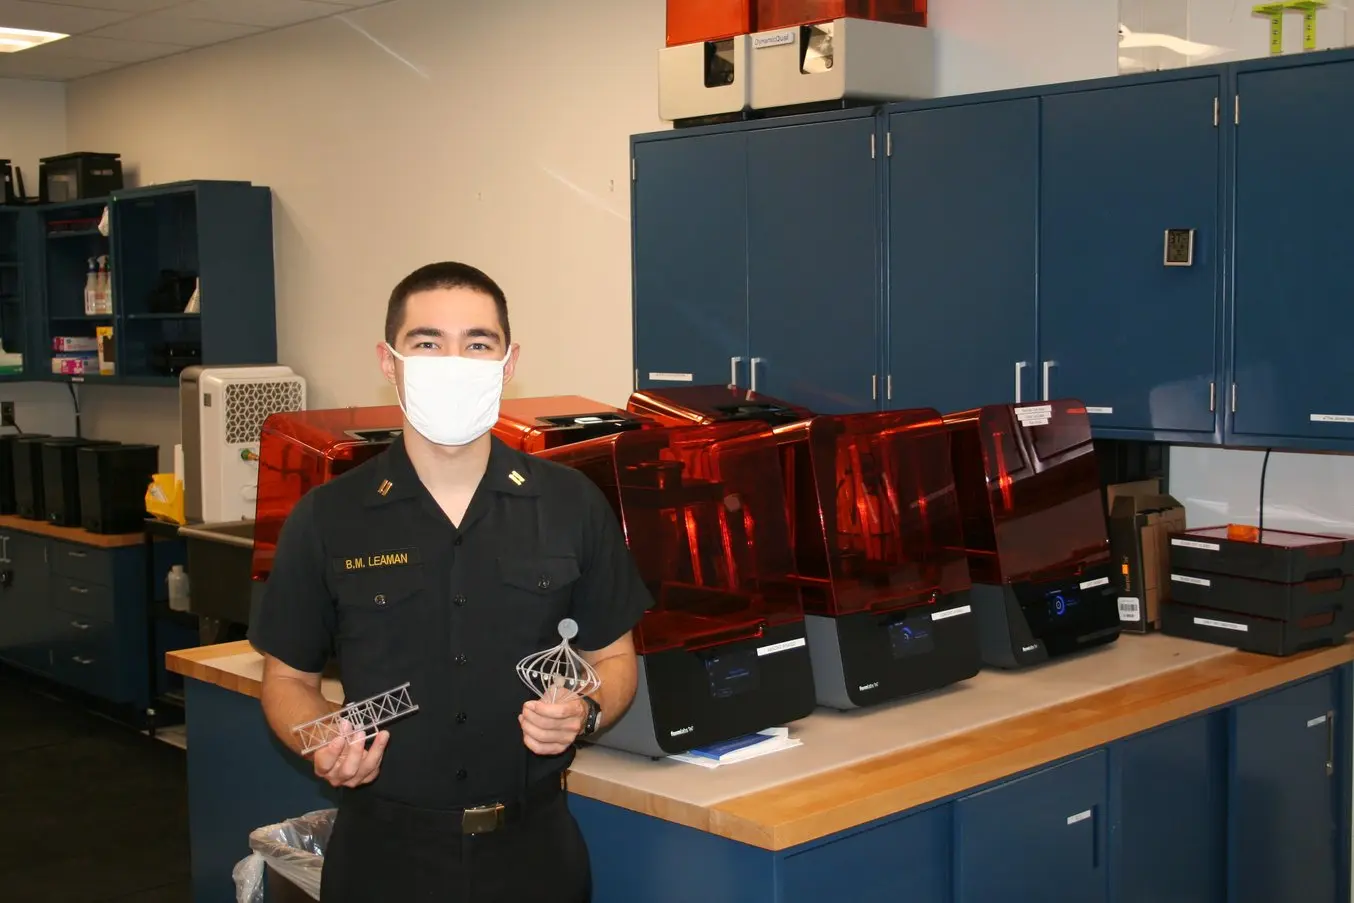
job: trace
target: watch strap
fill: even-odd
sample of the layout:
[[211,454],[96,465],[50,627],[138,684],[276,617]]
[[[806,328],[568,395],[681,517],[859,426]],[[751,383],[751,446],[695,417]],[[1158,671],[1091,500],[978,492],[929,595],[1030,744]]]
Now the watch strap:
[[588,711],[586,716],[582,733],[585,735],[589,735],[595,732],[599,725],[601,709],[599,703],[591,697],[587,696],[582,696],[583,700]]

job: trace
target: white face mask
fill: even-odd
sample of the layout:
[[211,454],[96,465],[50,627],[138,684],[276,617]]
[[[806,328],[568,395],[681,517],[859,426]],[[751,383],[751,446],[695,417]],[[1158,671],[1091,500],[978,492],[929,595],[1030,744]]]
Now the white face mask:
[[401,407],[413,428],[433,444],[448,446],[466,445],[488,432],[497,420],[504,379],[504,369],[510,353],[500,360],[443,355],[402,355],[387,346],[394,357],[403,363],[403,391],[399,393]]

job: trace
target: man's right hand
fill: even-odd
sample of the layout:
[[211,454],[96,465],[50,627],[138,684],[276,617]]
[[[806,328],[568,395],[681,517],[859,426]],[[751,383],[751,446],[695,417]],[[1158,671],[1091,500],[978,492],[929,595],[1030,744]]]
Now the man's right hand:
[[314,752],[313,761],[315,774],[328,782],[331,786],[353,788],[370,783],[378,777],[384,751],[389,739],[389,731],[379,731],[368,749],[364,733],[358,732],[349,739],[339,737]]

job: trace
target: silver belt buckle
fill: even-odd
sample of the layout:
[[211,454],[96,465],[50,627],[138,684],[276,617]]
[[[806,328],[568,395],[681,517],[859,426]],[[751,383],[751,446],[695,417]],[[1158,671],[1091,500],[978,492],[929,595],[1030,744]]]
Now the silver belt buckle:
[[505,806],[500,803],[495,805],[467,809],[463,810],[462,829],[463,834],[473,835],[489,833],[503,826]]

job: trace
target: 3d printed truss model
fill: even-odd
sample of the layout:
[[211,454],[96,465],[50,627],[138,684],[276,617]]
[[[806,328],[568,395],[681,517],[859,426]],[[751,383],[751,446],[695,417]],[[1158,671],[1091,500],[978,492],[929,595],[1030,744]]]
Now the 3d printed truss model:
[[364,739],[374,736],[378,727],[395,719],[418,710],[419,706],[412,703],[409,692],[409,682],[381,694],[348,704],[333,713],[291,728],[299,736],[303,745],[303,754],[309,754],[341,738],[350,742],[360,737]]
[[562,638],[561,643],[550,649],[525,658],[517,665],[517,672],[522,681],[542,700],[549,703],[560,703],[597,692],[601,685],[601,679],[590,664],[574,651],[569,641],[577,635],[578,627],[575,621],[567,618],[559,622],[558,630]]

